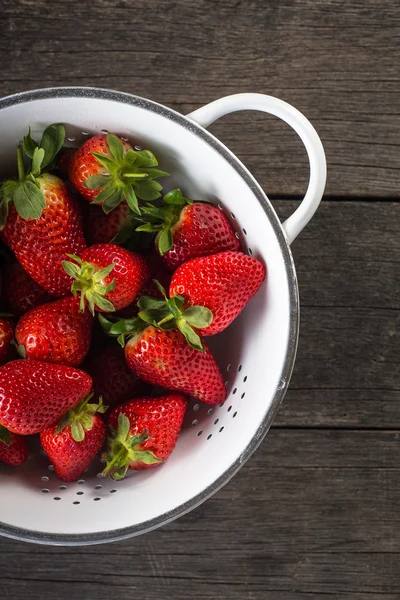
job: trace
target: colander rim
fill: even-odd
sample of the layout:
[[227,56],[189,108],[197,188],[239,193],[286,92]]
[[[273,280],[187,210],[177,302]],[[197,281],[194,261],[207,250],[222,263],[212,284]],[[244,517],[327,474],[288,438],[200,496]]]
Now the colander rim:
[[220,489],[236,474],[258,447],[266,435],[288,388],[296,357],[299,328],[299,298],[296,271],[290,247],[287,242],[282,226],[267,196],[253,176],[238,158],[217,138],[205,129],[189,118],[166,106],[130,93],[115,91],[110,89],[90,87],[65,86],[39,89],[13,94],[0,99],[0,110],[14,105],[37,100],[56,98],[90,98],[110,100],[133,105],[165,116],[181,126],[186,128],[209,144],[222,155],[244,180],[256,197],[267,216],[277,238],[284,262],[289,288],[289,334],[286,355],[279,381],[285,383],[277,388],[271,405],[247,447],[225,472],[216,480],[201,492],[185,503],[155,518],[133,526],[95,533],[63,534],[44,533],[39,531],[22,529],[0,522],[0,535],[18,540],[47,545],[66,546],[81,546],[120,541],[145,533],[167,524],[196,508]]

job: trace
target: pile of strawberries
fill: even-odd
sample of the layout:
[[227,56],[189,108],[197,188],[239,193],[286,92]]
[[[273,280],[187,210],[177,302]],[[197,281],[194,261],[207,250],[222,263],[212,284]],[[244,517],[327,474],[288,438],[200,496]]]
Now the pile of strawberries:
[[266,278],[264,265],[240,251],[239,241],[219,205],[185,198],[178,188],[162,196],[158,179],[167,177],[151,151],[141,149],[113,134],[90,137],[76,150],[64,148],[65,128],[55,123],[45,130],[39,143],[28,133],[17,152],[17,177],[4,181],[0,187],[1,289],[2,310],[0,324],[0,461],[15,466],[23,464],[29,455],[28,437],[40,434],[40,441],[61,480],[76,481],[100,452],[105,465],[103,474],[122,479],[129,469],[142,469],[157,466],[172,453],[181,429],[189,397],[211,405],[224,402],[226,391],[221,372],[204,338],[222,332],[235,319]]

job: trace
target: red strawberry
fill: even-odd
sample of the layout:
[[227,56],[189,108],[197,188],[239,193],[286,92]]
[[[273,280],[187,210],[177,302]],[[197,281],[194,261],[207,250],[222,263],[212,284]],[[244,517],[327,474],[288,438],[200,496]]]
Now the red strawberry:
[[89,311],[80,312],[80,300],[71,296],[38,307],[25,314],[19,321],[16,328],[16,337],[20,353],[26,358],[40,360],[47,362],[63,364],[73,366],[77,366],[83,361],[90,347],[92,323],[93,318]]
[[67,411],[74,406],[90,392],[92,385],[92,381],[89,375],[75,368],[28,359],[9,362],[0,368],[0,424],[14,433],[25,435],[37,433],[52,425]]
[[90,202],[102,204],[104,212],[108,213],[125,200],[134,212],[139,213],[138,198],[149,201],[159,198],[162,187],[155,179],[168,174],[155,168],[159,164],[154,156],[149,150],[135,151],[130,144],[113,134],[94,136],[87,140],[74,152],[69,165],[69,176],[72,183],[78,192]]
[[162,205],[158,208],[150,206],[141,209],[144,214],[143,218],[147,223],[137,228],[137,231],[157,231],[155,246],[168,268],[173,271],[186,261],[197,257],[210,255],[225,251],[239,251],[239,241],[224,214],[218,206],[208,203],[198,201],[194,202],[184,197],[179,189],[170,192],[164,196]]
[[159,255],[153,249],[149,251],[145,250],[142,252],[148,264],[151,274],[147,282],[143,287],[138,295],[131,304],[118,312],[118,316],[121,318],[130,318],[137,315],[139,309],[137,303],[141,296],[150,296],[156,298],[163,298],[163,294],[154,282],[156,280],[165,288],[169,289],[171,278],[171,274],[165,266]]
[[118,310],[130,304],[137,295],[150,275],[146,261],[142,256],[124,249],[114,244],[97,244],[84,251],[80,257],[70,256],[75,262],[64,261],[63,265],[65,269],[75,280],[72,286],[72,291],[74,295],[80,294],[82,311],[87,301],[90,310],[94,315],[94,309],[103,312]]
[[164,263],[158,253],[152,249],[143,251],[143,255],[145,256],[147,263],[150,269],[151,276],[147,283],[143,288],[141,292],[142,295],[154,295],[154,297],[163,297],[154,281],[157,280],[163,287],[168,289],[171,281],[171,272],[166,268]]
[[12,433],[4,427],[0,425],[0,461],[11,466],[20,466],[27,460],[29,451],[26,438]]
[[[126,239],[125,233],[133,233],[134,229],[132,222],[132,212],[126,203],[124,201],[108,214],[99,206],[93,206],[88,210],[85,222],[85,232],[87,241],[89,245],[109,243],[113,241],[118,236],[119,244]],[[123,235],[124,239],[119,238]]]
[[15,347],[13,343],[14,334],[12,325],[4,318],[0,318],[0,366],[5,364],[15,358]]
[[63,179],[68,179],[69,173],[69,167],[73,153],[74,153],[74,149],[70,148],[63,150],[58,160],[58,168],[60,175]]
[[143,387],[147,385],[140,381],[137,377],[128,367],[125,360],[124,352],[120,345],[110,340],[106,346],[94,352],[90,357],[87,368],[88,371],[92,377],[95,393],[103,398],[103,400],[107,406],[112,406],[126,401],[142,392]]
[[239,314],[260,287],[266,276],[266,270],[263,264],[256,259],[240,252],[223,252],[211,256],[196,258],[180,266],[173,275],[170,287],[170,297],[178,295],[184,298],[184,306],[203,306],[209,309],[213,315],[213,319],[210,325],[202,329],[200,335],[205,336],[217,334],[225,329]]
[[93,461],[103,445],[106,437],[106,427],[98,413],[104,413],[108,408],[103,406],[101,398],[99,404],[88,404],[93,394],[90,395],[68,412],[59,425],[50,427],[41,432],[40,437],[42,446],[52,463],[59,478],[67,482],[71,482],[77,480]]
[[26,271],[21,266],[18,262],[14,262],[5,268],[3,291],[2,295],[5,303],[10,311],[17,317],[21,316],[31,309],[50,301],[53,298],[30,277]]
[[71,284],[70,280],[64,271],[61,264],[67,253],[82,251],[86,246],[83,234],[80,212],[65,183],[57,177],[46,173],[46,169],[52,169],[57,154],[62,147],[66,132],[62,125],[54,124],[46,128],[39,144],[32,139],[30,133],[24,138],[23,149],[31,160],[26,173],[22,145],[17,148],[18,179],[5,180],[0,188],[0,226],[2,239],[12,250],[23,267],[34,280],[52,295],[59,296],[67,295]]
[[45,206],[39,218],[23,218],[17,211],[15,206],[11,205],[6,223],[1,233],[2,239],[12,250],[23,267],[28,273],[41,287],[54,296],[64,296],[70,293],[71,285],[71,280],[62,267],[62,261],[66,259],[67,254],[80,254],[86,246],[83,234],[81,216],[77,205],[65,183],[55,175],[43,174],[35,180],[45,199]]
[[217,404],[225,401],[226,393],[223,379],[216,362],[208,346],[204,342],[201,346],[201,351],[189,345],[181,332],[173,329],[165,330],[143,323],[138,325],[140,318],[130,320],[120,321],[109,327],[109,335],[123,337],[132,335],[125,348],[125,355],[128,366],[142,380],[155,385],[182,392],[208,404]]
[[167,459],[174,449],[180,432],[187,405],[187,399],[184,395],[171,392],[157,398],[145,397],[136,398],[112,410],[108,419],[108,423],[113,432],[108,441],[108,451],[104,457],[108,462],[103,474],[110,474],[116,479],[121,479],[125,476],[128,469],[139,470],[155,467]]

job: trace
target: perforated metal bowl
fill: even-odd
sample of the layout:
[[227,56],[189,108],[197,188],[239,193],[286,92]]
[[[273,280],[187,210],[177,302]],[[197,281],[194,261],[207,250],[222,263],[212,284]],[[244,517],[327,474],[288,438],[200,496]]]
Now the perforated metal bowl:
[[[186,116],[153,102],[127,94],[93,88],[57,88],[19,94],[0,100],[0,170],[6,173],[14,162],[16,146],[30,126],[37,135],[50,123],[65,122],[70,142],[78,144],[88,135],[97,134],[102,130],[115,132],[143,147],[152,149],[159,158],[161,167],[174,175],[167,181],[170,189],[179,185],[189,197],[218,199],[226,210],[246,252],[264,261],[268,269],[268,279],[237,320],[223,333],[209,340],[226,379],[228,398],[224,404],[213,408],[195,403],[189,407],[184,428],[175,451],[165,464],[154,470],[132,473],[122,482],[99,478],[100,463],[92,467],[78,483],[66,484],[58,480],[39,446],[22,469],[0,467],[0,534],[18,539],[42,543],[66,545],[90,544],[122,539],[154,529],[191,510],[214,493],[234,475],[263,439],[287,388],[294,363],[298,331],[299,310],[296,277],[289,245],[315,212],[322,196],[326,177],[325,157],[321,143],[311,124],[293,107],[272,97],[255,94],[240,94],[218,100]],[[204,129],[214,120],[233,110],[260,110],[281,117],[296,130],[305,144],[309,156],[311,173],[308,191],[298,210],[282,225],[263,191],[241,162],[219,141]]]

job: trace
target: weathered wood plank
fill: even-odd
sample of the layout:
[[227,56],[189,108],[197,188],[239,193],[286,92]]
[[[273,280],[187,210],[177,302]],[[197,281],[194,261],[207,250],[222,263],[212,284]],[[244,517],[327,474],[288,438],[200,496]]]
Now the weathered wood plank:
[[0,539],[0,590],[2,596],[18,600],[55,598],[77,600],[82,597],[106,599],[116,593],[120,596],[139,593],[144,600],[164,598],[167,593],[175,600],[187,600],[188,589],[194,598],[293,600],[299,598],[353,598],[357,600],[394,598],[400,595],[400,553],[398,504],[400,492],[398,460],[400,440],[397,432],[306,431],[272,430],[257,453],[234,479],[214,497],[196,511],[160,530],[140,538],[106,546],[58,549],[28,545],[4,539]]
[[[362,427],[400,427],[398,397],[400,377],[399,362],[399,323],[400,313],[397,259],[400,251],[400,230],[398,223],[399,203],[341,202],[323,202],[315,216],[293,245],[293,250],[299,281],[301,301],[301,326],[298,356],[290,389],[276,421],[278,425]],[[273,202],[279,213],[288,217],[297,203]]]
[[[342,200],[335,202],[322,202],[316,214],[294,243],[293,250],[300,288],[302,306],[339,307],[358,307],[396,310],[400,310],[400,301],[398,295],[398,258],[400,254],[400,204],[393,202],[361,202],[353,203]],[[291,214],[295,204],[287,207],[281,202],[272,202],[280,211],[285,209],[285,215]]]
[[[305,387],[295,388],[295,384],[300,385],[296,369],[294,378],[276,418],[273,426],[282,427],[288,426],[297,427],[329,427],[379,429],[391,428],[400,429],[399,398],[399,390],[364,388],[366,389],[338,388],[328,389],[324,387],[314,389]],[[298,360],[302,361],[301,352]]]
[[[394,1],[377,0],[344,2],[316,0],[289,0],[285,2],[192,0],[181,2],[118,1],[98,0],[89,3],[76,0],[58,4],[56,19],[52,0],[2,0],[2,34],[0,40],[1,95],[34,88],[57,85],[90,85],[119,89],[152,98],[186,112],[220,96],[241,91],[252,91],[276,95],[294,104],[312,120],[325,143],[329,165],[328,194],[398,196],[400,173],[398,161],[400,118],[398,63],[400,58],[398,4]],[[308,176],[306,158],[300,142],[286,126],[260,115],[243,114],[225,118],[212,130],[244,159],[269,194],[303,194]]]
[[[399,250],[398,203],[326,202],[293,247],[299,278],[302,306],[302,325],[298,358],[290,390],[273,429],[259,451],[227,487],[191,515],[143,538],[103,547],[53,550],[0,539],[0,596],[14,600],[106,598],[117,596],[180,600],[187,598],[233,600],[398,600],[400,591],[398,431],[369,431],[373,428],[399,429],[399,315],[397,259]],[[56,14],[52,0],[1,1],[0,95],[51,85],[90,85],[113,88],[149,97],[185,113],[217,97],[240,91],[270,92],[294,104],[313,121],[326,147],[329,170],[327,192],[330,196],[398,198],[399,183],[400,82],[398,77],[400,20],[399,3],[376,0],[346,2],[297,0],[283,2],[188,0],[184,2],[108,0],[58,2]],[[298,138],[284,125],[263,115],[245,113],[226,117],[210,129],[246,163],[270,196],[303,195],[308,181],[307,161]],[[276,204],[281,215],[289,215],[296,203],[284,199]],[[367,428],[363,431],[319,430],[314,427]],[[286,429],[286,425],[311,429]]]

